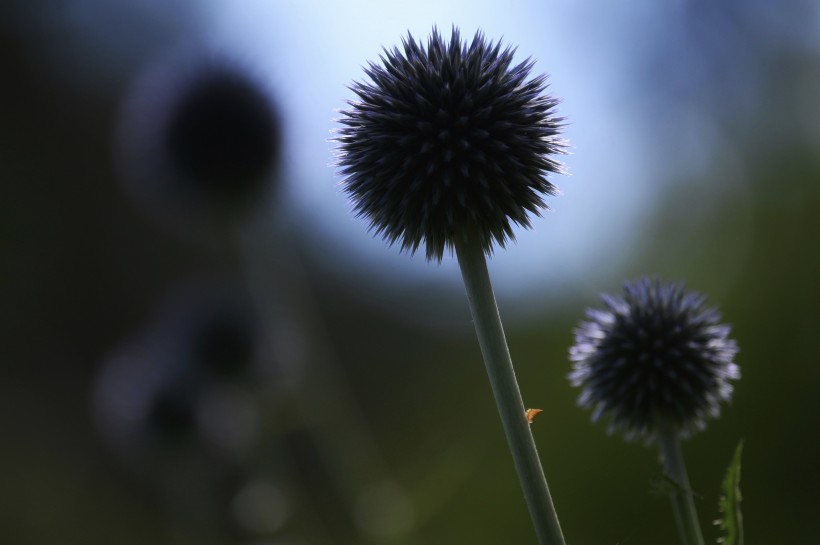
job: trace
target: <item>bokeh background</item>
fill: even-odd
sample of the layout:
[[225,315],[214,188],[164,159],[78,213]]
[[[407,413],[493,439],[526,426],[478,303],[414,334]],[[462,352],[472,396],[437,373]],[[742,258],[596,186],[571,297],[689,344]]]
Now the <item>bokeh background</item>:
[[[447,33],[452,24],[518,45],[521,60],[531,54],[561,102],[573,153],[565,159],[573,175],[554,179],[563,192],[548,213],[489,263],[526,404],[545,410],[532,426],[568,543],[673,544],[674,526],[653,450],[606,435],[605,426],[590,424],[566,379],[573,328],[602,291],[617,291],[624,280],[655,273],[707,294],[733,328],[743,377],[722,417],[684,445],[707,541],[714,543],[720,478],[739,438],[745,441],[742,481],[747,542],[810,545],[819,539],[820,375],[817,346],[820,263],[820,5],[811,0],[628,2],[261,2],[56,1],[46,4],[11,0],[0,7],[0,542],[12,544],[353,544],[534,543],[533,536],[484,372],[454,260],[434,265],[386,246],[351,215],[332,168],[331,132],[362,66],[409,31],[424,38],[434,24]],[[134,165],[120,158],[121,138],[139,138],[123,125],[123,106],[151,67],[197,49],[238,59],[266,88],[282,113],[283,157],[268,178],[272,187],[250,217],[191,231],[164,220],[122,180]]]

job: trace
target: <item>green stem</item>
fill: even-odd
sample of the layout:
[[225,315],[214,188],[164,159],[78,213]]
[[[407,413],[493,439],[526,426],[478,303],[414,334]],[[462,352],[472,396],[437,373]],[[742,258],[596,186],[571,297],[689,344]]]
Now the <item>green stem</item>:
[[665,473],[675,483],[675,488],[671,495],[671,500],[678,530],[682,545],[705,545],[702,535],[681,450],[679,435],[675,429],[666,426],[661,428],[658,438],[660,452]]
[[480,245],[459,240],[456,244],[456,253],[464,282],[479,343],[498,409],[535,530],[540,545],[566,545],[564,540],[529,425],[525,415],[525,409],[513,368],[490,280],[483,250]]

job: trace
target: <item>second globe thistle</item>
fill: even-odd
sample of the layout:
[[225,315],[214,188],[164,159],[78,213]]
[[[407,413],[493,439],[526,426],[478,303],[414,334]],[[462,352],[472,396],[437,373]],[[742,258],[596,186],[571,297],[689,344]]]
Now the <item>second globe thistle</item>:
[[445,247],[452,249],[456,240],[474,239],[488,254],[495,242],[502,246],[513,237],[513,224],[529,227],[529,213],[539,214],[545,207],[544,196],[557,192],[545,175],[563,171],[555,157],[566,145],[559,135],[563,120],[553,114],[557,100],[546,94],[545,75],[527,80],[534,63],[529,59],[513,65],[514,48],[487,41],[480,31],[468,44],[454,27],[448,43],[434,27],[426,48],[409,34],[403,41],[402,48],[385,49],[380,64],[370,63],[365,71],[371,82],[352,84],[357,97],[342,114],[337,164],[343,177],[342,188],[351,198],[357,214],[369,219],[371,228],[392,243],[399,242],[403,250],[415,251],[424,244],[428,260],[441,260]]
[[625,285],[623,296],[603,296],[604,310],[588,310],[586,320],[576,329],[574,346],[570,350],[573,369],[570,375],[571,382],[582,389],[578,404],[593,410],[593,420],[609,415],[611,431],[623,431],[628,439],[639,438],[654,439],[662,425],[683,435],[704,427],[707,417],[717,417],[721,403],[729,400],[733,390],[732,382],[740,377],[739,368],[733,361],[739,347],[729,338],[730,326],[721,323],[717,310],[705,306],[705,298],[697,293],[687,292],[682,284],[667,284],[645,278]]

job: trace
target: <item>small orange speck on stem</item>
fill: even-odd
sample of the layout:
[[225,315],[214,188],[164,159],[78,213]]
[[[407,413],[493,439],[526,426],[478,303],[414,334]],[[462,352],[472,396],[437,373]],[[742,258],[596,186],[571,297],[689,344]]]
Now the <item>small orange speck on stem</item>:
[[526,410],[525,415],[529,424],[531,424],[537,415],[544,411],[541,409],[531,408]]

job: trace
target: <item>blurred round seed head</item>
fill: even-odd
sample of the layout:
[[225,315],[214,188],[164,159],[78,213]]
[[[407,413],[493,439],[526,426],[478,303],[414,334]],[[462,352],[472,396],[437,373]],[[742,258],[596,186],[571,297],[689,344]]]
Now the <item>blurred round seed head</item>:
[[264,337],[249,302],[238,289],[208,282],[177,292],[170,302],[162,306],[150,326],[132,342],[125,344],[104,363],[95,387],[94,409],[100,432],[113,449],[129,462],[141,465],[153,463],[174,450],[211,448],[217,455],[237,455],[247,450],[256,436],[259,417],[255,394],[274,375]]
[[738,350],[736,342],[729,338],[730,326],[721,323],[718,311],[705,307],[705,297],[693,292],[686,292],[685,285],[644,278],[635,282],[625,284],[623,296],[602,295],[604,309],[589,309],[585,320],[575,329],[575,343],[570,350],[573,369],[569,377],[572,384],[582,389],[578,404],[592,410],[594,422],[605,415],[609,417],[609,431],[623,431],[627,439],[653,440],[660,426],[670,426],[684,436],[705,427],[706,419],[720,415],[720,403],[730,401],[733,390],[732,382],[740,377],[739,367],[733,362]]
[[264,199],[275,181],[280,160],[282,133],[281,118],[270,92],[261,80],[239,61],[215,54],[183,52],[175,54],[147,69],[134,83],[124,102],[117,135],[117,148],[120,172],[130,191],[152,214],[182,230],[209,232],[217,224],[243,216]]
[[232,514],[237,524],[248,533],[252,535],[272,535],[282,530],[292,515],[292,507],[289,497],[282,488],[271,482],[263,480],[254,480],[245,483],[239,490],[231,502]]
[[177,356],[187,361],[186,366],[197,369],[199,373],[220,382],[231,381],[255,382],[262,374],[270,373],[269,360],[262,353],[266,349],[262,328],[249,296],[241,287],[214,281],[205,281],[180,288],[160,307],[152,329],[154,337],[164,339],[167,346],[174,346]]
[[563,120],[553,115],[557,100],[546,94],[546,76],[527,79],[535,62],[529,59],[513,65],[514,48],[487,41],[479,31],[468,44],[455,26],[447,42],[434,27],[426,47],[408,34],[402,41],[402,48],[385,49],[379,63],[370,62],[365,70],[370,82],[356,82],[350,87],[358,98],[348,102],[334,140],[338,143],[336,163],[343,178],[341,183],[358,216],[367,218],[372,231],[412,253],[424,244],[428,260],[441,261],[445,247],[451,250],[457,238],[477,240],[488,254],[495,242],[502,246],[514,238],[513,224],[530,227],[529,213],[538,215],[547,207],[543,197],[558,192],[545,175],[564,171],[555,158],[567,145],[559,136]]

